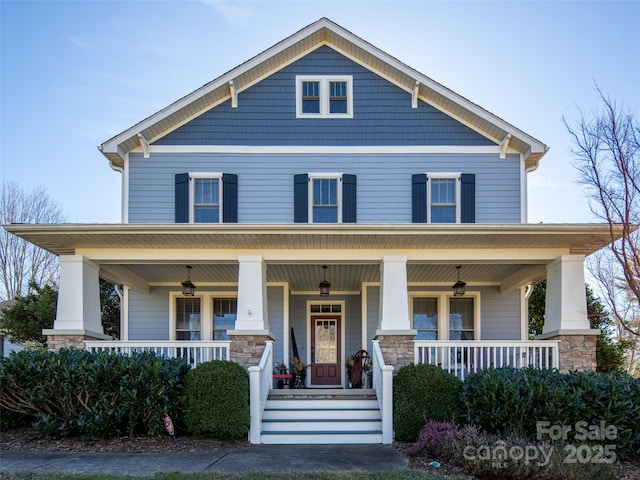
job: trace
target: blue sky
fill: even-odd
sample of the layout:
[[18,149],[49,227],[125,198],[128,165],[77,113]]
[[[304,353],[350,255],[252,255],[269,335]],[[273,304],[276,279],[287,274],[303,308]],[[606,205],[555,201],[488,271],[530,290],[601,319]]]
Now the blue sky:
[[571,141],[562,122],[563,115],[573,125],[581,111],[600,110],[601,106],[594,89],[594,81],[610,97],[640,116],[640,1],[572,2],[352,1],[16,1],[0,0],[1,39],[0,176],[29,189],[42,185],[61,205],[71,223],[111,223],[120,221],[120,174],[112,171],[96,146],[322,17],[326,17],[407,64],[547,144],[551,149],[537,170],[529,175],[529,221],[551,223],[594,222],[572,164]]

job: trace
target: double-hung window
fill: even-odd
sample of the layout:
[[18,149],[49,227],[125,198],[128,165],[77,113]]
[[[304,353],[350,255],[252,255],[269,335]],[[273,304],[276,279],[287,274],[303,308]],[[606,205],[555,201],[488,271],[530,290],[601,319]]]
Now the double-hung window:
[[353,92],[351,76],[296,76],[296,113],[298,118],[353,118]]
[[237,298],[215,298],[213,301],[213,340],[229,340],[227,330],[234,330],[237,316]]
[[413,328],[417,331],[416,340],[438,340],[438,298],[413,298]]
[[460,198],[458,185],[459,183],[459,176],[447,177],[436,177],[430,176],[428,185],[429,191],[429,205],[428,209],[429,219],[429,223],[459,223],[459,202]]
[[192,207],[191,212],[192,218],[191,223],[220,223],[221,217],[221,206],[222,202],[221,193],[221,174],[214,175],[200,174],[192,175],[191,190]]
[[175,340],[187,340],[198,341],[202,339],[201,316],[201,298],[196,297],[176,298],[176,325]]
[[341,210],[339,206],[341,202],[341,196],[338,184],[339,180],[338,176],[332,177],[311,177],[312,186],[311,193],[311,213],[312,223],[341,223]]

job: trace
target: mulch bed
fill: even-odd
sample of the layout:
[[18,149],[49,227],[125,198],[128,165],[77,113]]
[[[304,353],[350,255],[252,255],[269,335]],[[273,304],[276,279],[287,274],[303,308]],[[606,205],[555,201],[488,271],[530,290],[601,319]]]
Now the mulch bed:
[[170,436],[148,436],[140,435],[110,439],[55,438],[42,437],[31,428],[19,428],[0,432],[0,449],[17,450],[64,451],[103,453],[154,453],[187,452],[201,452],[245,448],[250,446],[247,440],[225,441],[204,438],[184,437],[177,436],[178,445],[176,446]]

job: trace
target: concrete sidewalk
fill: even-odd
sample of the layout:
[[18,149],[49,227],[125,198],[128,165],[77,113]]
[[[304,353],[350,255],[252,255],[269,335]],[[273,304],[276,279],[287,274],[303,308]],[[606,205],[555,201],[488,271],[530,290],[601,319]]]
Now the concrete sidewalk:
[[178,472],[189,473],[212,472],[233,473],[270,472],[347,471],[379,471],[403,469],[409,464],[405,457],[388,445],[261,445],[247,448],[222,451],[191,453],[125,454],[0,450],[0,473],[31,472],[43,474],[50,473],[114,474],[119,475],[145,476],[163,472]]

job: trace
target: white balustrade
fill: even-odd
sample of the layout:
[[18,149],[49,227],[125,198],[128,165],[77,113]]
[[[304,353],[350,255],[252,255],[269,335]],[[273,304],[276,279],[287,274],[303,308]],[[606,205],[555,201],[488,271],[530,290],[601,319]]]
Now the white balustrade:
[[415,364],[431,364],[439,366],[463,380],[468,375],[490,367],[498,368],[503,367],[525,368],[531,366],[537,368],[559,368],[559,341],[451,341],[415,340]]
[[85,341],[85,349],[94,352],[109,352],[128,356],[135,352],[152,352],[159,356],[170,358],[182,358],[192,367],[196,367],[198,364],[214,360],[229,360],[230,345],[230,341],[147,341],[143,342],[129,341]]

